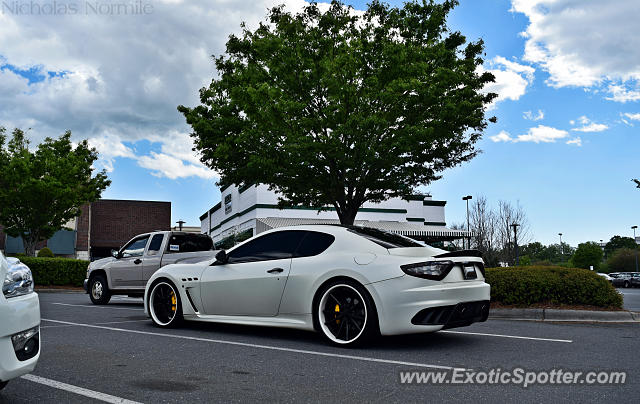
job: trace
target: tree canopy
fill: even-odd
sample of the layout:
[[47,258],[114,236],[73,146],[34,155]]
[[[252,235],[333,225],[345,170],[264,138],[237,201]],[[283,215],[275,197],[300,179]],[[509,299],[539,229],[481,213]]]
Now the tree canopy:
[[616,235],[611,238],[604,247],[604,252],[607,257],[610,257],[617,250],[622,248],[633,249],[637,247],[636,243],[633,238],[629,237],[623,237]]
[[591,265],[595,270],[599,269],[603,256],[602,248],[598,244],[594,242],[588,242],[579,244],[572,257],[571,261],[573,265],[579,268],[589,269]]
[[89,147],[86,139],[74,146],[71,141],[71,132],[68,131],[57,139],[47,138],[33,151],[29,151],[29,143],[21,129],[14,129],[11,138],[7,143],[6,130],[0,127],[0,222],[4,227],[4,232],[13,237],[22,237],[27,255],[34,255],[36,243],[49,238],[69,221],[80,214],[80,207],[99,198],[102,192],[110,183],[104,170],[93,176],[92,166],[98,155],[96,150]]
[[494,81],[493,74],[479,70],[483,62],[483,41],[468,42],[462,34],[448,29],[445,18],[458,2],[451,0],[436,1],[407,2],[401,9],[374,0],[362,15],[334,0],[324,13],[314,2],[295,15],[278,6],[270,10],[266,21],[253,31],[244,26],[241,36],[230,35],[225,54],[214,59],[218,74],[208,87],[200,90],[201,105],[191,108],[179,106],[193,132],[195,147],[202,155],[202,162],[220,174],[220,185],[263,183],[284,196],[279,205],[334,206],[342,223],[352,224],[358,210],[365,202],[380,202],[391,197],[409,197],[417,187],[439,179],[443,170],[462,164],[477,155],[475,144],[488,124],[484,111],[497,94],[483,92],[484,85]]

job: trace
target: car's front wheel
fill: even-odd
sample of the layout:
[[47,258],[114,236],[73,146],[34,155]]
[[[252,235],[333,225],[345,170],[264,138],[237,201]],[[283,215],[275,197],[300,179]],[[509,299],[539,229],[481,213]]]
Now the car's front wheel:
[[96,275],[91,278],[89,282],[89,292],[90,298],[93,303],[97,305],[102,305],[107,304],[110,300],[111,296],[105,276],[100,275]]
[[152,320],[155,325],[164,328],[169,328],[176,327],[183,320],[181,302],[179,294],[176,288],[171,282],[164,280],[160,280],[153,285],[149,294],[148,308]]
[[315,313],[319,330],[331,343],[342,346],[351,346],[358,345],[376,334],[378,328],[376,311],[373,302],[364,288],[355,282],[339,281],[325,286],[320,292],[316,302]]

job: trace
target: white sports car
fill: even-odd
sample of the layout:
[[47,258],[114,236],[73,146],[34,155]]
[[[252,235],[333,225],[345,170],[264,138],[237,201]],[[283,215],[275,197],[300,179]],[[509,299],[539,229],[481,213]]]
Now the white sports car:
[[308,225],[279,228],[262,233],[226,251],[222,250],[211,260],[194,264],[176,264],[163,267],[152,276],[146,286],[144,300],[146,313],[158,327],[174,327],[183,320],[286,327],[320,331],[331,343],[345,346],[360,343],[376,333],[387,335],[426,332],[469,325],[487,319],[489,310],[490,286],[484,282],[484,265],[479,252],[473,250],[450,252],[426,246],[406,237],[369,228],[350,226]]

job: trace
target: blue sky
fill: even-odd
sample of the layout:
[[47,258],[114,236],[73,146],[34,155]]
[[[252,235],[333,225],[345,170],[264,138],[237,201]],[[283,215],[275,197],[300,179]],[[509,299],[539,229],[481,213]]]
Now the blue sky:
[[[464,195],[484,195],[491,205],[503,200],[521,204],[528,216],[533,238],[546,244],[557,242],[559,231],[570,244],[631,234],[630,225],[640,224],[640,192],[630,180],[640,176],[637,154],[640,149],[640,38],[635,34],[640,8],[636,1],[586,2],[575,0],[497,0],[462,1],[449,18],[450,27],[465,34],[469,40],[483,39],[487,50],[484,69],[493,71],[498,80],[493,88],[501,97],[487,114],[496,116],[499,122],[490,124],[478,146],[483,152],[469,163],[443,173],[443,179],[419,189],[447,202],[447,223],[463,223],[465,215]],[[116,199],[171,200],[173,221],[184,220],[190,225],[199,225],[198,216],[220,200],[215,174],[201,165],[191,150],[188,128],[175,106],[197,104],[198,90],[216,74],[209,55],[221,53],[227,34],[238,31],[242,19],[254,25],[264,17],[266,8],[280,1],[262,0],[250,4],[222,1],[182,2],[184,1],[149,1],[153,11],[145,15],[44,15],[33,12],[19,14],[3,8],[0,14],[0,126],[34,128],[29,133],[35,143],[45,136],[56,136],[71,128],[75,139],[86,138],[101,152],[100,168],[106,168],[113,183],[103,196]],[[304,4],[301,0],[287,0],[287,5],[294,9]],[[363,9],[366,2],[350,1],[354,8]]]

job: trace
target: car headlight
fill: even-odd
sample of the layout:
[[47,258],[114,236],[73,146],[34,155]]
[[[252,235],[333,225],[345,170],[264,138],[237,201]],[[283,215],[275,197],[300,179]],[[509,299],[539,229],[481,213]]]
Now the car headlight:
[[34,292],[34,284],[32,274],[29,268],[23,264],[19,266],[9,267],[8,271],[3,282],[2,291],[5,297],[10,298],[28,294]]
[[444,279],[455,265],[452,261],[430,261],[426,262],[402,265],[401,268],[405,273],[409,275],[438,281]]

